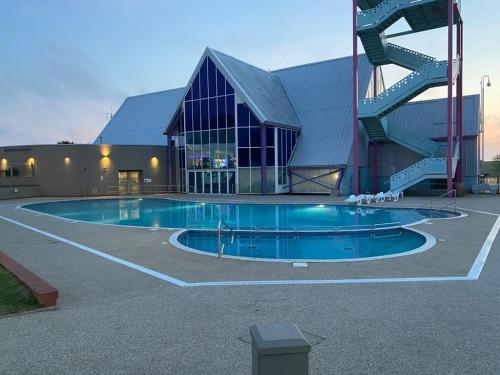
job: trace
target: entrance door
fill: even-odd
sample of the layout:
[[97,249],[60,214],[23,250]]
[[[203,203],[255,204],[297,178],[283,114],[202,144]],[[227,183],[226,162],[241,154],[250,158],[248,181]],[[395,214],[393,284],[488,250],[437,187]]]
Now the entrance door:
[[142,171],[119,171],[119,181],[118,179],[119,193],[121,195],[137,195],[141,193],[141,181]]

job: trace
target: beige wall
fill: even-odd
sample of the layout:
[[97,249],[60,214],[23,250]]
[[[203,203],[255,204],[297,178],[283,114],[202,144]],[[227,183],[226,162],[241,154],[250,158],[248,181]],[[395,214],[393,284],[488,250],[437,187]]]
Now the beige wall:
[[[167,185],[166,147],[158,146],[90,145],[41,145],[0,147],[0,160],[6,159],[8,164],[27,163],[30,158],[34,158],[34,171],[35,177],[31,179],[22,178],[24,185],[38,185],[40,196],[72,196],[105,195],[109,193],[109,186],[118,186],[118,170],[142,170],[143,184],[147,190],[152,190],[151,185]],[[0,186],[11,186],[18,182],[18,178],[0,178]],[[147,179],[152,182],[143,182]]]

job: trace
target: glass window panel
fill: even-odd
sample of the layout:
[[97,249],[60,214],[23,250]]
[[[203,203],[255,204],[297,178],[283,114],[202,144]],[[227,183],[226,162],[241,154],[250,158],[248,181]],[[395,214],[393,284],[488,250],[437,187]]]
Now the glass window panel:
[[217,100],[216,98],[213,98],[209,99],[209,109],[210,123],[209,125],[210,129],[217,129],[217,116],[218,118],[217,111]]
[[234,145],[233,144],[231,148],[229,144],[227,148],[227,156],[228,168],[236,168],[237,166],[237,162]]
[[201,132],[197,131],[199,132],[193,132],[193,144],[196,145],[200,145],[201,143]]
[[192,110],[192,102],[185,102],[185,117],[186,127],[186,131],[192,131],[193,129]]
[[260,124],[256,116],[251,112],[250,113],[250,126],[255,127],[260,126]]
[[209,57],[208,59],[208,80],[209,96],[212,97],[216,96],[217,92],[216,91],[216,69],[215,65]]
[[238,116],[238,127],[248,127],[249,125],[249,112],[247,108],[242,104],[238,104],[237,106]]
[[251,127],[250,130],[250,143],[252,147],[260,147],[261,143],[261,128],[259,127]]
[[200,130],[201,117],[200,114],[200,101],[194,101],[193,103],[192,101],[193,107],[193,130],[196,131]]
[[226,126],[226,112],[225,99],[224,97],[220,97],[216,100],[218,100],[218,128],[225,128]]
[[226,80],[226,95],[229,95],[234,94],[234,90],[230,84]]
[[223,95],[225,95],[225,79],[221,72],[217,69],[217,94],[218,96]]
[[211,130],[210,133],[210,143],[212,144],[216,144],[218,141],[218,131],[216,130]]
[[266,145],[269,146],[274,146],[274,128],[270,127],[269,127],[267,128],[266,129]]
[[209,128],[209,116],[208,99],[202,99],[201,102],[201,129],[204,130],[208,130]]
[[199,99],[199,73],[198,73],[195,78],[192,84],[192,96],[193,100]]
[[210,194],[211,192],[211,173],[209,172],[203,172],[203,176],[204,192],[206,194]]
[[235,129],[227,129],[227,143],[230,144],[234,144],[235,142]]
[[188,182],[189,183],[188,190],[190,192],[195,192],[195,172],[189,172],[188,177],[189,175]]
[[219,130],[218,132],[219,140],[218,142],[222,144],[226,144],[227,140],[226,134],[226,130],[225,129],[223,130]]
[[207,60],[206,58],[202,65],[200,71],[200,97],[203,98],[207,98],[208,96],[208,81],[207,83],[208,77],[207,71],[208,69],[207,64]]
[[223,172],[225,171],[221,172],[220,173],[220,193],[225,194],[228,192],[227,181],[228,183],[228,172]]
[[196,192],[199,193],[203,193],[202,176],[202,172],[196,172]]
[[217,172],[212,172],[212,190],[212,194],[218,194],[219,192],[219,173]]
[[186,95],[185,100],[192,100],[192,88],[190,87],[187,94]]
[[273,168],[267,168],[267,192],[270,193],[275,193],[275,169]]
[[251,166],[255,167],[261,165],[261,149],[259,148],[251,148],[250,156],[251,160]]
[[292,131],[287,130],[287,157],[286,162],[288,163],[289,160],[291,156],[292,148]]
[[250,149],[246,148],[239,148],[238,151],[239,167],[249,167],[250,165]]
[[202,144],[204,145],[208,145],[210,142],[209,131],[203,131],[202,133],[201,131],[202,139]]
[[253,194],[257,194],[261,193],[261,177],[260,168],[252,168],[251,171],[251,193]]
[[238,131],[238,147],[246,147],[250,146],[249,133],[249,128],[239,128]]
[[[250,169],[248,168],[243,168],[239,169],[239,193],[250,193]],[[230,179],[230,191],[231,189],[231,177]]]
[[234,171],[229,171],[228,174],[228,181],[229,193],[231,194],[235,194],[236,192],[236,175]]
[[230,95],[226,97],[226,101],[227,119],[227,127],[234,127],[235,123],[235,111],[234,106],[235,104],[234,95]]
[[292,133],[292,149],[293,149],[296,143],[297,137],[297,133],[298,132],[294,131]]
[[274,148],[267,147],[266,152],[267,166],[274,166],[275,162],[275,155]]

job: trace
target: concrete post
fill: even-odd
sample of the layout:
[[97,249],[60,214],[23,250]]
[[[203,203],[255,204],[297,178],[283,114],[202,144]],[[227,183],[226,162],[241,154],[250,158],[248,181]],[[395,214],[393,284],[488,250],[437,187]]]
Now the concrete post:
[[309,374],[309,354],[311,346],[304,337],[294,323],[271,323],[254,325],[250,328],[250,332],[252,340],[252,375],[305,375]]

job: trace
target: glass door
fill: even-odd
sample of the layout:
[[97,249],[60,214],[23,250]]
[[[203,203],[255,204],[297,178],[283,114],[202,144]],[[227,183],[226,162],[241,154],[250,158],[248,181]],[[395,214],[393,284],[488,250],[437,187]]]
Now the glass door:
[[141,183],[142,171],[118,171],[118,191],[120,195],[130,195],[132,194],[137,195],[141,193]]

